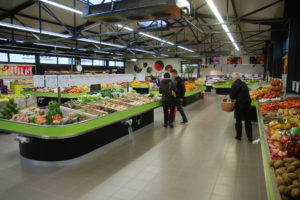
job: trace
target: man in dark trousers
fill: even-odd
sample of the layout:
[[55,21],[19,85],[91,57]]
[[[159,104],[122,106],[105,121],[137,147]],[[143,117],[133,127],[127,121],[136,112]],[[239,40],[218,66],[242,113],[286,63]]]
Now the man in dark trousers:
[[[165,72],[164,77],[160,83],[159,91],[162,95],[162,103],[164,115],[164,127],[167,127],[169,121],[169,125],[172,129],[174,127],[173,123],[174,119],[175,103],[176,95],[176,88],[171,78],[170,80],[170,74]],[[168,109],[170,109],[170,116],[168,113]]]
[[251,105],[251,101],[249,93],[249,90],[247,86],[244,82],[240,80],[240,74],[236,72],[232,74],[232,76],[233,84],[231,88],[230,98],[236,100],[235,107],[235,114],[236,122],[235,126],[236,130],[236,135],[235,139],[240,140],[241,140],[242,132],[242,120],[246,121],[245,122],[246,135],[247,135],[249,141],[252,142],[252,127],[250,115]]
[[173,69],[172,71],[171,69],[172,76],[174,79],[175,84],[177,91],[176,103],[177,109],[180,113],[183,121],[180,123],[184,124],[188,122],[188,120],[183,109],[182,103],[185,95],[185,85],[184,80],[180,77],[179,76],[177,70]]

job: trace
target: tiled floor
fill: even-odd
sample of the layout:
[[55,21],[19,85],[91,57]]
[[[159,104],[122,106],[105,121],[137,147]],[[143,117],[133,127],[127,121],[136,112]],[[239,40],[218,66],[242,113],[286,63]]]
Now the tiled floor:
[[[13,141],[15,135],[0,135],[0,200],[72,200],[76,199],[89,200],[217,200],[261,200],[266,199],[266,195],[260,149],[260,145],[255,145],[248,143],[245,136],[241,142],[234,141],[233,114],[220,111],[219,100],[214,94],[206,94],[205,100],[193,104],[185,108],[190,121],[188,125],[179,125],[180,116],[177,116],[177,126],[173,129],[166,129],[162,127],[162,108],[155,110],[155,123],[136,136],[134,144],[127,141],[110,148],[77,164],[63,167],[44,167],[32,166],[20,161],[17,142]],[[254,123],[254,138],[257,138],[257,125]]]

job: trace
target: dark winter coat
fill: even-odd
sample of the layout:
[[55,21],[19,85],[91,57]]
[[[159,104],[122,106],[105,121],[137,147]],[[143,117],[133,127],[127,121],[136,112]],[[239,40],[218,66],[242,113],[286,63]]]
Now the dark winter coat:
[[177,94],[176,98],[181,99],[179,98],[184,98],[185,94],[185,85],[184,80],[180,77],[179,76],[176,78],[174,78],[175,86],[177,90]]
[[176,90],[174,82],[170,79],[165,78],[165,79],[162,80],[160,84],[159,91],[162,95],[162,101],[165,102],[170,101],[174,101],[175,99],[171,94],[172,89],[176,94]]
[[236,100],[236,104],[235,105],[236,107],[240,107],[249,106],[251,103],[250,95],[249,94],[249,90],[245,82],[244,82],[239,79],[234,82],[231,88],[230,98]]

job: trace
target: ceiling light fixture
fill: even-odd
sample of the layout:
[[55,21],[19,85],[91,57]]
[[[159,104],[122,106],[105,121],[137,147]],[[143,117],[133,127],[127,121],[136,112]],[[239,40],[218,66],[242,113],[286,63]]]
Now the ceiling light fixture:
[[[143,35],[143,36],[151,38],[158,41],[162,42],[163,44],[166,43],[173,46],[174,44],[175,46],[175,43],[168,41],[152,35],[142,32],[138,32],[138,34]],[[125,26],[124,26],[120,24],[116,24],[116,26],[124,29],[129,31],[133,31],[135,30],[129,27]],[[193,53],[195,52],[191,49],[186,48],[182,46],[177,46],[180,48]]]
[[73,49],[75,48],[65,46],[57,45],[42,43],[32,43],[35,45],[42,46],[51,47],[60,48],[69,49]]
[[66,6],[62,4],[57,3],[53,1],[45,0],[39,0],[43,2],[57,7],[60,8],[76,13],[82,15],[82,11],[77,10],[73,8]]
[[218,20],[222,25],[222,27],[226,33],[228,37],[233,44],[237,51],[239,51],[240,50],[233,37],[228,28],[226,24],[224,24],[224,21],[221,15],[215,5],[213,1],[214,0],[206,0],[207,3],[214,14]]

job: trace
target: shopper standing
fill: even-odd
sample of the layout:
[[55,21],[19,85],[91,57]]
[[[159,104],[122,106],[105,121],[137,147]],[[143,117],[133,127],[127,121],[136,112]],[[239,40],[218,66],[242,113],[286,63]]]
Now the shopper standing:
[[236,130],[236,135],[235,139],[240,140],[241,140],[242,132],[242,120],[246,121],[245,122],[246,135],[247,135],[249,141],[251,142],[252,140],[252,126],[250,117],[251,105],[251,101],[249,93],[249,90],[246,84],[240,78],[240,74],[236,72],[232,74],[232,78],[233,84],[231,88],[230,98],[236,100],[235,107],[235,114],[236,122],[235,126]]
[[[176,88],[171,78],[170,80],[170,75],[169,73],[165,73],[164,75],[164,79],[161,80],[160,84],[159,91],[162,95],[162,103],[164,115],[164,127],[167,127],[169,121],[169,125],[172,129],[174,127],[173,123],[174,119],[175,103],[176,95]],[[169,116],[168,109],[170,109],[170,114]]]
[[177,91],[176,103],[177,109],[180,113],[182,117],[182,122],[180,123],[184,124],[188,122],[188,120],[186,116],[183,108],[182,103],[184,99],[185,93],[185,85],[184,80],[180,77],[179,76],[177,70],[173,69],[172,71],[171,69],[172,76],[174,79],[175,84]]

